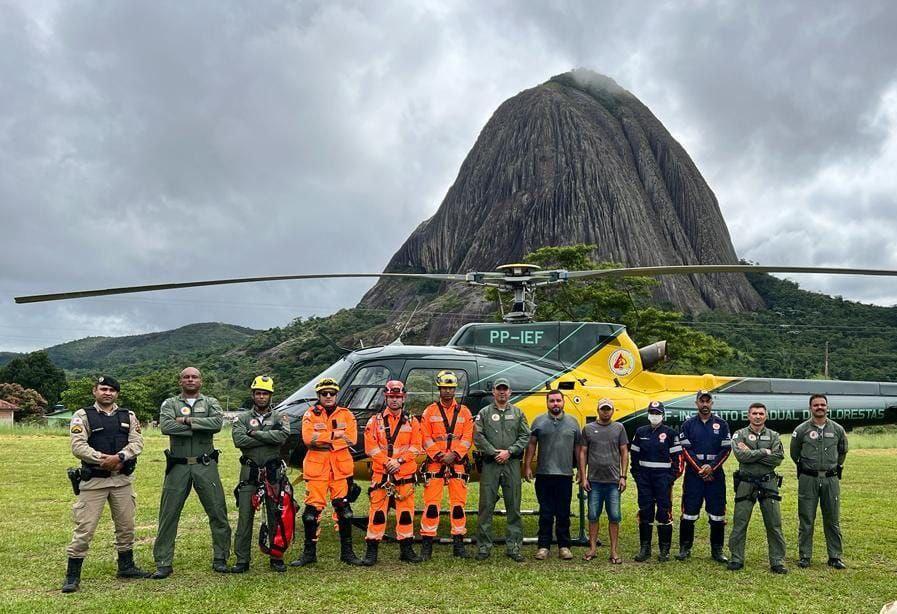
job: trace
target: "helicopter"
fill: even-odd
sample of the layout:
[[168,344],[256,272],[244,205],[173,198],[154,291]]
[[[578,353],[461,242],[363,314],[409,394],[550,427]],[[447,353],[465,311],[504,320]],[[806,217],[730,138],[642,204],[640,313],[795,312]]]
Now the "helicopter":
[[[314,383],[329,376],[340,384],[338,403],[354,412],[360,429],[384,407],[383,388],[388,379],[401,379],[407,387],[406,409],[415,416],[438,397],[434,375],[445,368],[458,375],[457,398],[475,414],[491,402],[492,382],[499,376],[511,381],[512,402],[521,407],[530,422],[544,411],[547,391],[559,388],[568,400],[564,410],[583,426],[597,418],[597,401],[605,397],[614,401],[614,419],[622,423],[631,437],[637,427],[647,423],[647,407],[651,401],[662,401],[667,408],[666,422],[675,428],[696,412],[694,401],[697,391],[710,391],[714,399],[714,412],[734,429],[747,425],[747,406],[756,400],[767,404],[769,427],[786,433],[809,417],[808,396],[819,392],[828,395],[830,416],[847,428],[897,422],[897,382],[833,381],[702,375],[673,375],[650,371],[668,357],[665,340],[639,348],[621,324],[585,322],[534,322],[535,289],[579,280],[633,276],[685,275],[715,273],[797,273],[851,275],[897,276],[897,270],[728,264],[631,267],[581,271],[545,270],[534,264],[513,263],[500,266],[494,271],[462,273],[355,273],[284,275],[145,285],[16,297],[19,304],[182,288],[273,281],[345,278],[387,278],[426,279],[494,288],[514,295],[510,310],[503,314],[503,322],[466,324],[443,346],[392,344],[349,352],[276,406],[292,418],[293,433],[282,449],[291,466],[300,466],[305,451],[296,428],[304,413],[316,402]],[[353,450],[356,478],[367,480],[371,471],[362,445]]]

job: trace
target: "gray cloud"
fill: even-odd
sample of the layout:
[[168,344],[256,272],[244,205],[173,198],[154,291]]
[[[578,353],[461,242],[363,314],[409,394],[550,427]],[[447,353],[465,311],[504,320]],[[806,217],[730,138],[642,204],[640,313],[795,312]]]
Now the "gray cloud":
[[[13,295],[144,282],[296,272],[380,270],[411,230],[436,209],[479,131],[501,101],[556,74],[580,65],[606,73],[643,100],[693,156],[718,196],[739,254],[764,263],[897,266],[893,248],[897,135],[896,9],[892,3],[840,4],[651,3],[515,2],[435,4],[407,3],[25,3],[0,5],[0,202],[5,230],[0,249],[0,349],[29,349],[91,334],[121,334],[163,329],[193,321],[219,320],[261,327],[283,324],[295,315],[324,314],[356,302],[369,282],[270,284],[32,306],[11,306]],[[825,279],[805,283],[812,288],[889,304],[897,301],[897,289],[881,281]]]

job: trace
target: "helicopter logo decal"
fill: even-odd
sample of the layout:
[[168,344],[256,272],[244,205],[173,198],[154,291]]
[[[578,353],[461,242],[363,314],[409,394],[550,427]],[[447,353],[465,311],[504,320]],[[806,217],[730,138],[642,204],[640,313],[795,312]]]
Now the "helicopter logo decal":
[[635,364],[634,357],[630,351],[623,349],[618,349],[612,353],[609,359],[609,366],[612,372],[619,376],[624,376],[628,375],[633,371]]

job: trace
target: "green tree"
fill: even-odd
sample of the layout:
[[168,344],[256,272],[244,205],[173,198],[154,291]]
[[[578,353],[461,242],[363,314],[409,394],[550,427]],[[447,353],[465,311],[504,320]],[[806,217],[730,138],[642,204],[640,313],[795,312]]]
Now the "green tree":
[[51,406],[58,401],[61,393],[66,387],[66,379],[65,372],[53,363],[46,352],[41,351],[28,354],[14,359],[5,365],[0,371],[0,382],[9,383],[19,383],[22,387],[37,390]]
[[[536,296],[537,310],[534,318],[538,321],[550,321],[557,320],[611,322],[625,324],[630,335],[637,344],[642,346],[664,339],[668,340],[673,361],[661,366],[663,370],[683,372],[706,371],[734,357],[736,353],[727,343],[682,324],[683,314],[651,306],[651,291],[659,283],[652,278],[638,277],[617,277],[568,282],[538,290]],[[593,261],[590,255],[595,249],[595,245],[578,244],[573,246],[539,248],[525,257],[525,262],[539,265],[545,269],[563,268],[569,271],[620,268],[622,264]],[[498,293],[490,288],[486,297],[493,301],[499,298]]]
[[8,402],[18,407],[20,411],[16,412],[14,418],[17,421],[41,421],[46,411],[47,403],[46,399],[35,390],[29,388],[25,388],[19,384],[15,383],[0,383],[0,399]]
[[[120,394],[116,402],[120,406],[134,411],[140,421],[145,422],[155,419],[162,401],[171,395],[171,385],[165,383],[172,374],[167,372],[155,372],[147,375],[122,381]],[[94,399],[92,391],[96,379],[92,377],[83,377],[69,382],[69,386],[62,394],[62,401],[69,409],[75,409],[93,405]]]

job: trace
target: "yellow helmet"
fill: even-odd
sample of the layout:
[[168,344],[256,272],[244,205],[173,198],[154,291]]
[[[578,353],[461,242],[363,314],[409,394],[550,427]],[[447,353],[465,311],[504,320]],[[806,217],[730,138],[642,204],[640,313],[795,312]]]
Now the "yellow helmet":
[[456,374],[452,371],[448,370],[441,370],[436,376],[435,382],[437,387],[457,387],[458,382]]
[[261,375],[254,378],[250,387],[251,390],[260,390],[269,392],[273,394],[274,390],[274,383],[272,378],[266,375]]
[[331,390],[337,393],[340,389],[338,383],[335,379],[327,377],[322,379],[316,384],[315,389],[316,393],[320,392],[324,390]]

